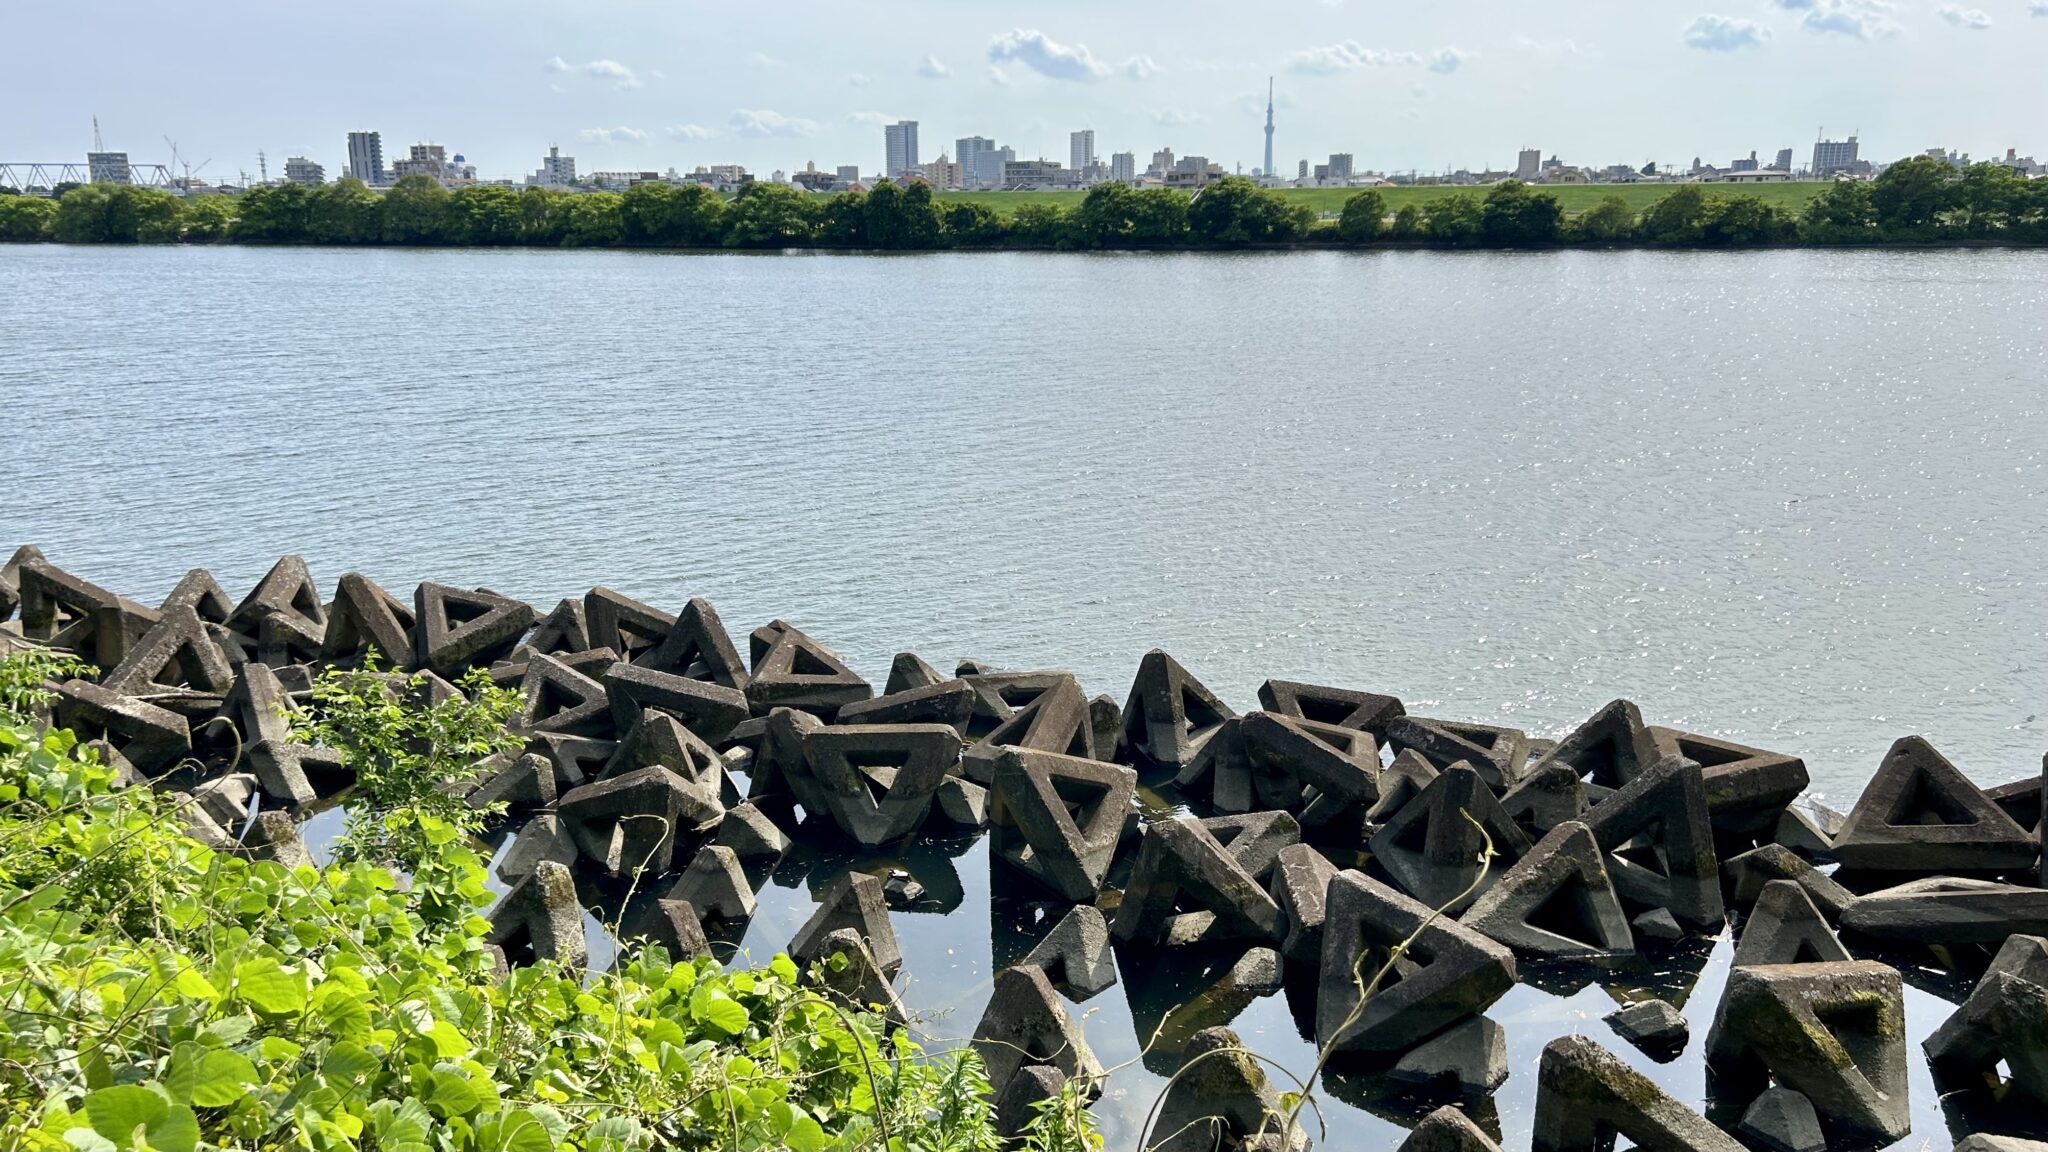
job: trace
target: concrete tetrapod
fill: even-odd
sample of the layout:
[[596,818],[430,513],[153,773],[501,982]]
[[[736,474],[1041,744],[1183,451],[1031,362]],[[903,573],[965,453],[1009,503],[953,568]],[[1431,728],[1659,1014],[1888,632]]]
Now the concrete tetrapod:
[[1933,877],[1858,896],[1844,911],[1840,920],[1843,931],[1876,940],[1954,945],[1959,944],[1999,945],[2013,934],[2048,935],[2048,890],[1961,878]]
[[908,1025],[909,1015],[889,979],[882,971],[860,932],[852,928],[841,928],[826,934],[817,949],[821,984],[853,1008],[876,1011],[892,1025],[900,1027]]
[[1264,809],[1280,808],[1301,814],[1306,825],[1319,827],[1344,821],[1354,833],[1363,825],[1364,815],[1379,797],[1379,750],[1370,732],[1259,711],[1244,716],[1240,729],[1253,779],[1254,789]]
[[1511,788],[1522,776],[1528,754],[1528,739],[1521,730],[1404,715],[1389,722],[1386,736],[1397,753],[1413,749],[1441,770],[1463,762],[1478,771],[1488,788],[1497,794]]
[[1564,765],[1583,781],[1590,799],[1595,802],[1624,787],[1645,768],[1660,759],[1635,703],[1619,698],[1605,706],[1563,738],[1532,767],[1532,773],[1548,766]]
[[993,857],[1025,873],[1064,898],[1075,903],[1093,900],[1107,875],[1130,813],[1137,782],[1136,772],[1128,768],[1054,753],[1010,748],[998,759],[989,796],[990,851]]
[[[1453,914],[1461,912],[1532,846],[1523,832],[1504,812],[1477,769],[1463,762],[1444,768],[1413,801],[1390,820],[1369,842],[1373,856],[1404,890],[1431,907],[1445,907]],[[1496,858],[1490,862],[1483,860],[1481,853],[1489,838]]]
[[455,678],[470,668],[484,666],[509,654],[533,625],[538,617],[531,605],[485,590],[467,591],[425,581],[416,587],[414,609],[418,663],[447,678]]
[[827,812],[844,833],[862,845],[875,846],[901,839],[922,827],[940,783],[957,767],[962,746],[958,732],[945,724],[887,724],[879,725],[833,725],[810,732],[803,737],[802,750],[811,774],[822,790]]
[[1254,1135],[1275,1137],[1257,1145],[1261,1150],[1282,1152],[1281,1137],[1292,1135],[1283,1147],[1305,1151],[1310,1141],[1299,1123],[1287,1135],[1284,1104],[1263,1070],[1234,1031],[1226,1027],[1212,1027],[1196,1032],[1185,1047],[1182,1068],[1168,1088],[1143,1146],[1149,1152],[1210,1152],[1214,1149],[1246,1147]]
[[1826,1152],[1827,1144],[1818,1115],[1811,1101],[1801,1093],[1780,1085],[1771,1087],[1758,1096],[1747,1108],[1737,1128],[1737,1132],[1767,1152]]
[[1076,1001],[1084,1001],[1117,984],[1117,974],[1114,957],[1110,946],[1108,925],[1101,911],[1093,905],[1082,904],[1070,909],[1046,936],[1037,943],[1020,963],[1040,968],[1054,986]]
[[416,620],[411,609],[361,574],[350,572],[341,577],[327,619],[320,652],[322,660],[353,658],[374,649],[382,666],[406,672],[417,666],[417,643],[414,633]]
[[530,875],[507,893],[487,918],[491,924],[484,940],[504,950],[510,964],[552,960],[575,968],[584,964],[587,958],[582,911],[569,868],[551,861],[540,861]]
[[633,662],[649,669],[744,692],[751,677],[712,604],[701,596],[690,600],[661,641]]
[[580,599],[563,598],[556,607],[539,621],[534,630],[522,642],[522,647],[537,653],[553,655],[582,652],[590,648],[584,603]]
[[654,766],[576,788],[560,797],[556,812],[585,855],[615,875],[642,871],[665,872],[671,868],[677,836],[708,831],[723,815],[715,800],[686,784],[666,767]]
[[1401,1055],[1385,1074],[1391,1079],[1425,1091],[1445,1087],[1462,1096],[1475,1097],[1494,1092],[1508,1077],[1505,1028],[1486,1016],[1474,1016],[1459,1023]]
[[1588,1037],[1572,1036],[1556,1039],[1546,1046],[1540,1060],[1532,1145],[1533,1152],[1598,1152],[1613,1147],[1617,1133],[1645,1152],[1745,1152],[1741,1144]]
[[1459,922],[1520,952],[1553,957],[1590,957],[1634,954],[1635,948],[1629,921],[1610,882],[1599,847],[1588,826],[1575,820],[1558,824],[1473,902]]
[[1775,880],[1766,884],[1743,925],[1733,964],[1743,966],[1845,961],[1851,959],[1803,888],[1793,880]]
[[[1512,987],[1517,975],[1513,954],[1505,947],[1360,873],[1346,870],[1331,880],[1325,900],[1324,933],[1316,1011],[1318,1045],[1352,1051],[1390,1053],[1404,1051],[1464,1018],[1481,1013]],[[1400,979],[1390,985],[1384,979],[1360,1009],[1360,992],[1389,961]],[[1393,950],[1415,935],[1412,946],[1396,959]]]
[[1998,1064],[2004,1062],[2012,1087],[2039,1104],[2048,1104],[2048,938],[2015,935],[2006,940],[1967,999],[1922,1045],[1940,1084],[1999,1086]]
[[1152,763],[1177,769],[1188,763],[1224,721],[1237,715],[1166,652],[1155,648],[1144,655],[1123,710],[1125,742],[1130,749]]
[[1291,963],[1318,964],[1321,957],[1325,895],[1330,881],[1338,873],[1336,866],[1309,844],[1293,844],[1279,851],[1267,890],[1280,908],[1283,936],[1280,950]]
[[1660,1062],[1667,1062],[1680,1054],[1689,1041],[1690,1033],[1688,1022],[1673,1006],[1664,1000],[1652,998],[1627,1005],[1603,1018],[1617,1034]]
[[1385,742],[1387,726],[1394,718],[1406,714],[1402,702],[1392,696],[1290,681],[1268,679],[1257,689],[1262,708],[1269,712],[1372,733],[1376,741]]
[[999,1098],[1012,1078],[1022,1069],[1034,1065],[1050,1065],[1069,1079],[1080,1079],[1090,1084],[1090,1097],[1099,1092],[1104,1070],[1086,1043],[1081,1029],[1070,1016],[1043,972],[1035,966],[1012,966],[995,976],[992,994],[970,1043],[982,1058],[995,1093]]
[[667,899],[688,902],[701,919],[712,919],[734,925],[752,918],[756,908],[756,895],[741,866],[738,855],[731,849],[715,845],[707,845],[701,848],[666,895]]
[[1501,1152],[1498,1144],[1475,1122],[1457,1107],[1446,1104],[1423,1118],[1397,1148],[1395,1152]]
[[1231,939],[1277,942],[1280,938],[1279,907],[1237,859],[1195,818],[1156,820],[1147,827],[1112,927],[1113,936],[1124,943],[1158,946]]
[[1768,844],[1730,858],[1725,865],[1727,898],[1738,908],[1747,908],[1757,901],[1768,884],[1777,880],[1790,880],[1798,884],[1818,910],[1832,922],[1839,922],[1844,913],[1858,898],[1837,882],[1782,845]]
[[235,685],[236,671],[229,655],[192,607],[177,607],[159,617],[128,651],[121,664],[106,674],[101,683],[108,690],[128,696],[147,696],[182,691],[225,694]]
[[603,586],[591,588],[584,598],[584,617],[590,648],[611,648],[626,662],[636,662],[655,649],[674,627],[674,616]]
[[1711,819],[1717,830],[1740,834],[1770,827],[1786,806],[1802,794],[1809,785],[1809,774],[1801,758],[1653,725],[1646,730],[1658,754],[1654,759],[1682,758],[1700,764]]
[[848,927],[857,931],[865,942],[879,969],[886,975],[893,976],[903,965],[902,953],[889,918],[883,883],[874,877],[860,872],[850,872],[826,892],[818,908],[793,937],[787,949],[788,954],[802,965],[822,957],[825,939],[832,933]]
[[612,707],[605,685],[579,672],[551,656],[537,654],[531,657],[522,684],[522,706],[512,726],[530,735],[550,734],[608,738],[615,730]]
[[603,691],[608,694],[615,726],[621,731],[627,730],[643,708],[652,708],[670,714],[701,739],[714,746],[722,745],[735,727],[749,718],[749,698],[741,692],[715,683],[622,662],[612,665],[603,675]]
[[1924,739],[1911,735],[1895,742],[1832,842],[1834,854],[1846,870],[1923,874],[2026,869],[2034,865],[2039,848],[2034,836],[2020,826]]
[[1095,759],[1088,706],[1079,686],[1071,677],[1060,673],[1047,687],[1008,715],[1004,720],[977,738],[962,754],[961,773],[971,781],[985,785],[993,782],[995,767],[1005,748],[1054,752],[1080,759]]
[[837,717],[837,723],[847,725],[913,724],[944,724],[964,735],[973,712],[975,692],[964,680],[954,679],[930,685],[909,688],[842,706]]
[[755,715],[765,715],[779,706],[804,710],[829,721],[843,705],[871,698],[873,689],[828,648],[779,619],[755,631],[750,638],[753,658],[751,677],[745,688],[745,698]]
[[256,660],[274,667],[317,660],[323,642],[327,615],[316,585],[302,558],[294,554],[281,557],[227,618],[227,627],[238,634],[257,639]]
[[1875,961],[1836,962],[1732,968],[1707,1040],[1706,1055],[1717,1093],[1743,1102],[1764,1090],[1771,1079],[1806,1095],[1829,1123],[1855,1138],[1898,1140],[1911,1131],[1901,978],[1896,970]]
[[1695,928],[1718,928],[1725,919],[1718,862],[1700,765],[1688,761],[1666,759],[1647,769],[1589,811],[1585,820],[1603,851],[1608,852],[1607,870],[1621,898],[1642,906],[1666,908],[1680,921]]

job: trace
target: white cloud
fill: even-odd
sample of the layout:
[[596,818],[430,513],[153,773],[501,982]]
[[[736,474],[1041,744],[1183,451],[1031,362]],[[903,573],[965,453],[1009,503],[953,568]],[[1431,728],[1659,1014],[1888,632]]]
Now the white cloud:
[[998,66],[991,64],[988,68],[987,73],[989,81],[993,84],[1000,87],[1008,87],[1011,83],[1009,76]]
[[1122,66],[1122,71],[1127,77],[1137,80],[1149,80],[1165,70],[1149,56],[1141,54],[1126,60]]
[[2032,0],[2029,6],[2030,15],[2037,18],[2048,18],[2048,0]]
[[550,58],[543,66],[543,71],[549,73],[564,73],[570,70],[569,65],[561,56],[557,55]]
[[917,67],[917,75],[926,79],[943,79],[951,76],[953,70],[933,55],[927,55],[924,61]]
[[644,141],[649,134],[643,130],[630,127],[621,126],[609,128],[586,128],[581,130],[579,134],[582,140],[593,143],[608,144]]
[[1703,14],[1696,17],[1684,30],[1683,39],[1688,47],[1704,51],[1729,52],[1762,47],[1770,36],[1769,28],[1746,19],[1710,14]]
[[1395,51],[1364,47],[1354,40],[1345,40],[1335,44],[1299,51],[1290,56],[1289,70],[1300,74],[1327,75],[1355,69],[1420,65],[1423,58],[1415,52]]
[[1992,19],[1989,14],[1980,9],[1964,8],[1955,4],[1944,4],[1936,9],[1938,16],[1952,26],[1974,30],[1988,30],[1992,25]]
[[648,75],[655,80],[664,80],[666,76],[664,71],[656,69],[649,71]]
[[1202,113],[1176,110],[1160,110],[1152,113],[1152,120],[1155,124],[1166,127],[1186,126],[1208,122],[1208,117]]
[[582,69],[586,75],[596,78],[612,80],[618,89],[625,90],[641,87],[642,82],[632,69],[616,60],[606,59],[598,59],[586,63]]
[[865,88],[870,82],[870,77],[863,73],[853,73],[848,78],[849,86],[857,88]]
[[692,142],[705,140],[715,134],[713,130],[693,123],[670,125],[664,131],[669,138],[680,141]]
[[847,123],[864,124],[879,126],[895,123],[901,120],[901,116],[875,111],[861,111],[852,113],[847,116]]
[[787,116],[776,111],[741,109],[732,113],[731,126],[736,135],[751,138],[786,137],[803,137],[815,134],[819,126],[812,120]]
[[768,69],[777,67],[785,62],[769,55],[764,52],[756,51],[749,58],[749,63],[757,68]]
[[1053,40],[1040,31],[1020,28],[994,37],[987,53],[992,63],[1015,61],[1050,79],[1066,81],[1092,82],[1107,76],[1112,68],[1095,58],[1084,44],[1065,45]]
[[1888,15],[1893,6],[1885,0],[1773,0],[1783,10],[1804,12],[1799,25],[1807,32],[1818,35],[1832,35],[1864,41],[1886,38],[1897,33],[1900,26]]
[[1472,58],[1473,54],[1452,46],[1446,46],[1431,54],[1427,67],[1432,72],[1440,74],[1448,74],[1458,71],[1467,60]]

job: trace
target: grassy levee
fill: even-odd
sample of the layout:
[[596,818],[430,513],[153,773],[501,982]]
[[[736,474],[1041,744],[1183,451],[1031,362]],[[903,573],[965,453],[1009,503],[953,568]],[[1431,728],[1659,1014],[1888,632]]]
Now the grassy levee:
[[[1605,185],[1543,185],[1539,189],[1557,197],[1568,216],[1576,216],[1592,208],[1609,195],[1619,196],[1638,214],[1682,185],[1665,183]],[[1006,219],[1024,204],[1043,203],[1069,209],[1078,205],[1086,193],[1077,189],[1010,192],[978,191],[940,193],[941,203],[965,202],[986,204]],[[1702,185],[1709,195],[1749,195],[1796,213],[1828,184],[1813,181],[1769,184],[1742,184],[1720,183]],[[1380,188],[1390,214],[1411,203],[1422,208],[1431,201],[1458,193],[1483,198],[1487,186],[1458,187],[1437,185]],[[1357,189],[1335,188],[1279,189],[1279,194],[1294,202],[1305,203],[1320,214],[1336,215]]]

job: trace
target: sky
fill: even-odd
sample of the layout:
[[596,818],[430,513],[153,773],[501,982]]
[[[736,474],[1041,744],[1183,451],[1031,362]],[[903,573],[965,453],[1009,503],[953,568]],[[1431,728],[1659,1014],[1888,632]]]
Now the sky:
[[1067,158],[1069,131],[1093,127],[1099,152],[1202,154],[1233,169],[1260,166],[1268,77],[1275,87],[1277,168],[1349,151],[1361,171],[1510,168],[1523,146],[1579,164],[1715,162],[1791,146],[1803,162],[1816,136],[1860,133],[1866,159],[1888,160],[1936,146],[1987,157],[2009,148],[2048,158],[2048,0],[1448,0],[1424,4],[1361,0],[1050,0],[862,0],[856,3],[698,3],[691,0],[359,0],[341,6],[219,0],[199,8],[129,0],[26,3],[10,15],[12,89],[36,94],[0,115],[0,161],[79,160],[98,117],[107,145],[142,163],[182,158],[215,182],[256,170],[259,149],[279,176],[285,156],[306,155],[340,175],[348,130],[381,130],[387,163],[413,142],[439,142],[490,177],[522,177],[554,143],[586,172],[740,163],[755,171],[883,165],[883,122],[917,119],[923,160],[971,134],[993,137],[1025,157]]

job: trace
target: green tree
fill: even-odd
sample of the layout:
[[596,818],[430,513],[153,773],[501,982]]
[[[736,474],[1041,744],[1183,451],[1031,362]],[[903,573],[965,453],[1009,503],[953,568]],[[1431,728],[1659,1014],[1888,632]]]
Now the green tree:
[[453,242],[473,246],[502,246],[520,243],[522,238],[522,220],[519,191],[503,186],[475,185],[459,189],[452,196],[448,212],[448,235]]
[[669,247],[717,247],[723,242],[726,232],[726,206],[719,192],[705,184],[674,185],[663,182],[649,182],[631,186],[621,197],[622,240],[626,244]]
[[1801,234],[1807,241],[1818,243],[1854,243],[1875,239],[1876,212],[1870,183],[1838,178],[1805,205],[1801,219]]
[[1956,221],[1967,234],[1982,237],[2009,229],[2024,217],[2029,205],[2029,180],[2013,169],[1997,163],[1985,162],[1972,165],[1963,171],[1954,193]]
[[568,220],[563,241],[566,245],[580,247],[609,247],[621,244],[624,231],[623,204],[621,194],[609,192],[593,192],[574,196],[568,204]]
[[422,173],[401,178],[384,195],[382,217],[384,238],[387,242],[412,245],[446,244],[451,238],[451,194],[435,179]]
[[1482,206],[1476,197],[1466,194],[1456,194],[1435,199],[1428,204],[1426,234],[1432,242],[1449,246],[1466,247],[1477,245],[1484,235],[1484,216]]
[[788,185],[757,181],[743,186],[725,212],[726,230],[723,244],[738,248],[778,248],[808,246],[816,239],[822,209],[810,193]]
[[178,240],[179,201],[169,193],[125,184],[99,183],[76,186],[63,195],[50,230],[57,240],[69,243],[169,243]]
[[1774,206],[1753,195],[1738,195],[1709,200],[1701,228],[1702,243],[1719,246],[1755,246],[1780,243],[1796,238],[1797,230],[1794,220]]
[[569,227],[569,206],[576,194],[570,192],[547,188],[529,187],[520,194],[518,206],[520,217],[520,236],[523,243],[531,245],[559,245],[563,243]]
[[59,210],[57,202],[47,198],[23,195],[0,200],[0,241],[30,241],[46,239]]
[[1357,245],[1369,244],[1380,237],[1385,229],[1386,203],[1384,195],[1376,189],[1365,189],[1349,197],[1343,205],[1338,222],[1338,234],[1343,243]]
[[1190,209],[1187,197],[1172,189],[1137,189],[1121,183],[1096,184],[1068,217],[1067,241],[1076,247],[1102,249],[1163,247],[1184,244],[1188,236]]
[[230,239],[237,221],[238,203],[234,198],[218,195],[203,195],[186,200],[181,207],[182,238],[189,243],[219,243]]
[[1933,232],[1944,214],[1956,205],[1957,179],[1955,170],[1944,161],[1918,155],[1893,164],[1877,177],[1872,187],[1872,198],[1879,225],[1889,234],[1905,238],[1924,238]]
[[1070,215],[1056,204],[1042,201],[1029,201],[1018,206],[1012,214],[1010,222],[1010,234],[1021,247],[1055,249],[1066,243]]
[[1413,202],[1404,205],[1395,212],[1388,230],[1388,236],[1393,239],[1408,241],[1416,240],[1424,234],[1426,222],[1423,211]]
[[1621,196],[1610,194],[1572,223],[1569,233],[1573,238],[1585,243],[1604,244],[1624,243],[1633,237],[1636,223],[1636,213]]
[[866,246],[866,192],[850,191],[831,196],[826,202],[821,214],[818,241],[822,246],[833,248],[860,248]]
[[1490,245],[1519,247],[1542,246],[1556,243],[1563,231],[1564,215],[1562,205],[1552,193],[1534,189],[1516,180],[1507,180],[1493,186],[1486,195],[1482,208],[1482,229],[1484,240]]
[[941,236],[937,207],[929,185],[919,180],[903,185],[883,180],[867,195],[865,205],[867,244],[874,248],[888,250],[916,250],[937,248]]
[[236,239],[246,241],[296,243],[311,239],[311,223],[314,192],[294,182],[280,185],[252,188],[240,198],[238,220],[234,234]]
[[991,247],[1001,242],[1007,234],[1003,219],[991,208],[984,203],[955,200],[941,205],[942,238],[948,246],[962,248],[978,248]]
[[1643,215],[1640,234],[1650,242],[1661,244],[1694,244],[1701,239],[1707,214],[1706,195],[1698,185],[1686,183],[1653,203]]
[[1230,176],[1204,187],[1189,208],[1189,232],[1199,242],[1220,246],[1240,246],[1250,244],[1284,243],[1304,237],[1314,223],[1314,211],[1305,205],[1297,204],[1242,177]]
[[313,190],[309,200],[308,235],[313,242],[325,244],[362,245],[380,243],[383,238],[383,200],[358,178],[345,177],[337,181]]

